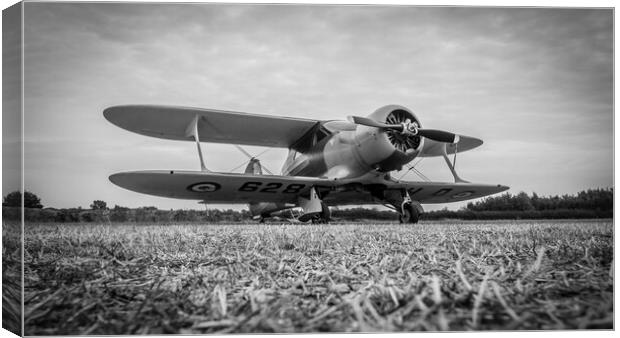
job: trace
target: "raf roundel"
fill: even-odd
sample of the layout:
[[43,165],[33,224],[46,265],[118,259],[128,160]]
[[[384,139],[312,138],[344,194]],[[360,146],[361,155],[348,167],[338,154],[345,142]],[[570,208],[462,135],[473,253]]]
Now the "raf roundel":
[[188,190],[195,192],[213,192],[218,190],[222,187],[217,183],[211,182],[200,182],[202,183],[197,183],[193,184],[188,187]]
[[474,194],[474,192],[472,191],[466,191],[452,195],[453,200],[454,199],[461,198],[465,198],[470,196]]

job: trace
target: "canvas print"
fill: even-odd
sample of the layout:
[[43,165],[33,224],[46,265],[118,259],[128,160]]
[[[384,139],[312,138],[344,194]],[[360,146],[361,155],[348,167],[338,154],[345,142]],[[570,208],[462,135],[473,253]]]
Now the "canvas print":
[[75,2],[31,2],[21,2],[3,10],[3,303],[3,329],[18,335],[117,335],[396,332],[433,331],[614,330],[613,183],[613,8],[197,3]]

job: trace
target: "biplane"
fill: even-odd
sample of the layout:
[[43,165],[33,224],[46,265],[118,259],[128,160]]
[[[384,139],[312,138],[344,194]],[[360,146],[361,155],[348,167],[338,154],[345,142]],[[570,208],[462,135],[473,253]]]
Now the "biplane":
[[[302,209],[297,218],[301,222],[328,222],[330,218],[329,206],[382,204],[398,212],[401,223],[417,223],[420,215],[424,212],[422,204],[457,202],[481,197],[508,190],[507,185],[471,183],[459,177],[455,169],[456,154],[476,148],[483,143],[480,139],[440,130],[423,128],[419,119],[412,111],[402,106],[392,105],[381,107],[366,117],[349,116],[347,120],[320,120],[262,115],[207,109],[145,105],[124,105],[107,108],[103,113],[106,119],[117,126],[142,135],[172,140],[195,142],[201,170],[192,171],[172,170],[149,170],[117,173],[110,176],[110,181],[121,187],[135,192],[170,198],[196,200],[211,204],[226,204],[247,203],[254,218],[260,220],[287,209]],[[200,142],[235,144],[250,158],[244,173],[216,172],[207,170]],[[443,157],[454,178],[454,182],[403,181],[393,177],[393,171],[399,171],[417,157]],[[260,161],[242,149],[239,145],[288,148],[288,154],[280,175],[264,172]]]

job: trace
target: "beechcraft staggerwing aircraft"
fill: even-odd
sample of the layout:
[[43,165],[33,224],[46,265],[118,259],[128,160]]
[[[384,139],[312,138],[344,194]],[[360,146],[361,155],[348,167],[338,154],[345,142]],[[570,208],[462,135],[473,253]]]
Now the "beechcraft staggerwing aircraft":
[[[301,207],[300,221],[327,222],[330,217],[329,206],[344,205],[382,204],[398,211],[402,223],[416,223],[423,210],[421,204],[456,202],[482,197],[507,190],[507,186],[470,183],[460,178],[454,168],[456,153],[473,149],[481,145],[483,140],[444,131],[422,128],[420,121],[410,109],[396,105],[385,106],[366,117],[349,116],[348,120],[318,120],[260,115],[207,109],[140,105],[113,106],[104,110],[105,119],[118,126],[138,134],[173,140],[192,141],[196,143],[201,171],[153,170],[116,173],[109,177],[113,183],[128,190],[158,196],[202,201],[211,204],[248,203],[250,211],[255,218],[262,220],[281,210]],[[251,158],[244,174],[215,172],[208,170],[203,160],[201,142],[288,148],[289,152],[280,175],[264,175],[259,160]],[[393,178],[391,172],[402,168],[417,157],[431,157],[442,156],[454,177],[454,182],[401,181]],[[454,154],[454,161],[449,160],[448,154]]]

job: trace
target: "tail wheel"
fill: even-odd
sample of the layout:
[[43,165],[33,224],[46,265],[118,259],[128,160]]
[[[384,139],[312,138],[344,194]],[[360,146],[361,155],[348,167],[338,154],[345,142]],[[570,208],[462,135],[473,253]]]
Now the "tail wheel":
[[416,208],[410,203],[407,203],[403,205],[403,211],[399,218],[400,223],[409,223],[413,224],[418,223],[419,219],[419,214]]

